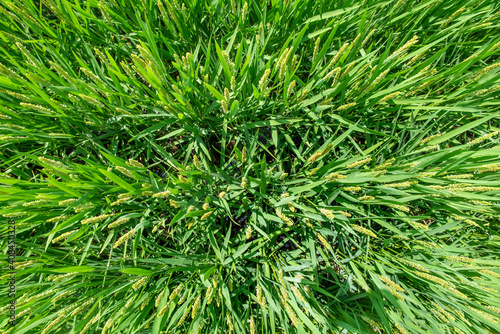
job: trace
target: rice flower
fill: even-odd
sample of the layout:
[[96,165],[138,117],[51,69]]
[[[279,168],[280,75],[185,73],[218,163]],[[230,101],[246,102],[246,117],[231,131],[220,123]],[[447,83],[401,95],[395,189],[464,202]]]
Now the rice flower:
[[158,306],[160,303],[166,291],[165,289],[156,297],[155,302],[155,307],[159,307]]
[[113,325],[114,320],[111,316],[106,322],[103,327],[103,329],[101,333],[101,334],[105,334],[110,327],[111,329],[112,323]]
[[460,309],[456,308],[452,310],[454,311],[453,312],[463,321],[469,326],[473,326],[472,325],[465,317],[464,313]]
[[250,326],[250,334],[254,334],[256,333],[255,330],[255,324],[253,316],[250,316],[249,320]]
[[200,220],[202,220],[202,221],[208,218],[214,211],[210,211],[201,216]]
[[245,236],[246,240],[250,239],[252,235],[252,229],[251,225],[248,225],[245,232]]
[[53,303],[55,303],[61,299],[63,299],[69,295],[75,292],[73,291],[75,290],[69,290],[64,292],[60,294],[59,294],[50,301]]
[[309,89],[305,88],[302,91],[302,92],[298,100],[297,99],[297,103],[299,103],[303,101],[307,96],[309,92]]
[[471,219],[454,214],[453,214],[449,217],[453,217],[452,218],[463,222],[476,227],[480,227],[478,223],[477,223]]
[[72,273],[69,273],[61,275],[50,276],[48,279],[49,281],[58,282],[59,282],[70,279],[77,275],[79,273],[75,272],[70,272]]
[[229,108],[227,102],[224,100],[220,101],[224,114],[225,113],[226,115],[229,111]]
[[214,293],[214,288],[213,284],[210,283],[205,295],[205,299],[207,300],[207,305],[210,305],[212,301],[215,294]]
[[330,210],[322,208],[320,208],[319,211],[325,216],[331,219],[335,219],[335,215]]
[[[182,175],[178,175],[179,182],[180,180],[183,184],[184,183],[188,184],[189,182],[187,178]],[[186,169],[187,170],[189,169],[189,165]]]
[[14,266],[16,270],[20,270],[30,266],[36,263],[38,261],[36,260],[30,260],[28,261],[20,262],[16,262],[15,261]]
[[493,164],[489,164],[480,166],[475,169],[474,168],[474,173],[480,173],[495,172],[500,170],[500,163],[497,163]]
[[336,211],[339,213],[349,218],[350,218],[353,216],[349,213],[344,211]]
[[492,306],[486,306],[486,308],[490,309],[492,311],[497,314],[500,314],[500,308],[499,308]]
[[493,205],[493,203],[489,201],[475,200],[470,200],[469,202],[476,205],[483,206],[489,206]]
[[0,136],[0,141],[12,141],[25,140],[29,138],[25,136],[24,136]]
[[348,169],[355,168],[355,167],[363,165],[371,161],[373,159],[371,158],[367,158],[360,160],[350,164],[347,166],[345,167]]
[[42,105],[37,105],[29,103],[21,102],[20,105],[27,108],[45,113],[52,114],[55,112],[47,108],[40,106]]
[[180,326],[191,312],[192,309],[194,312],[194,305],[187,305],[185,310],[183,314],[177,323],[177,326]]
[[180,293],[184,287],[184,285],[183,284],[179,284],[172,292],[169,297],[170,302],[171,301],[177,297]]
[[449,320],[454,321],[455,319],[453,316],[446,311],[440,306],[434,302],[431,302],[432,306],[433,304],[433,308],[432,310],[435,315],[443,321],[443,323],[448,323],[451,321]]
[[79,230],[77,229],[67,232],[64,233],[57,237],[53,239],[52,238],[52,243],[56,243],[66,239],[70,236],[77,231]]
[[416,271],[415,274],[420,277],[438,284],[446,288],[455,287],[452,285],[447,281],[438,277],[425,273],[420,272]]
[[484,68],[477,72],[473,78],[474,82],[478,80],[486,74],[500,66],[500,62],[498,62],[496,63],[491,65]]
[[45,334],[49,332],[53,327],[61,323],[62,323],[66,316],[60,315],[59,316],[48,324],[46,325],[41,333],[41,334]]
[[84,310],[88,308],[88,307],[94,300],[94,298],[91,298],[89,299],[83,303],[78,307],[74,310],[73,311],[70,315],[70,317],[73,317],[79,314],[84,311]]
[[443,176],[444,179],[472,179],[474,177],[473,174],[454,174],[456,175],[451,175]]
[[278,279],[280,283],[283,287],[287,287],[286,286],[284,279],[284,274],[283,269],[279,269],[278,272]]
[[267,309],[266,308],[266,300],[264,296],[263,295],[262,289],[259,284],[257,284],[256,291],[256,296],[258,304],[260,305],[263,310]]
[[401,92],[399,91],[392,93],[387,95],[380,100],[379,99],[378,103],[382,103],[392,99],[399,96],[400,94],[401,96]]
[[445,256],[445,258],[451,261],[459,262],[470,263],[475,263],[476,261],[476,259],[461,256],[453,255],[451,256]]
[[494,131],[494,132],[484,135],[478,138],[467,143],[468,146],[471,146],[482,142],[497,135],[498,135],[498,131]]
[[438,173],[436,172],[425,172],[418,174],[417,178],[427,177],[431,177],[436,175]]
[[306,301],[304,297],[301,293],[299,289],[294,285],[291,285],[291,289],[293,293],[302,303],[306,304]]
[[292,220],[286,216],[282,214],[280,218],[289,226],[293,226],[294,224]]
[[114,243],[113,248],[119,247],[122,244],[128,240],[135,235],[136,232],[135,229],[131,229],[131,230],[121,237]]
[[40,206],[41,204],[45,204],[49,202],[46,200],[34,200],[36,201],[27,202],[23,203],[22,206],[27,207],[35,206]]
[[348,109],[357,105],[356,101],[351,103],[345,104],[341,106],[340,106],[335,110],[339,111],[342,111]]
[[405,292],[405,290],[399,285],[387,277],[386,276],[378,275],[377,275],[383,282],[397,291],[401,292]]
[[47,220],[47,222],[56,222],[65,220],[71,217],[72,216],[66,215],[59,215],[61,216],[57,216]]
[[96,99],[91,97],[84,94],[78,94],[79,97],[88,103],[97,107],[103,108],[104,106],[101,102]]
[[145,276],[141,278],[136,281],[132,286],[133,289],[136,290],[146,282],[148,278],[149,277]]
[[333,100],[333,97],[329,97],[331,98],[328,98],[324,100],[322,100],[319,104],[319,106],[328,105],[330,105]]
[[160,317],[164,315],[170,306],[171,304],[171,302],[169,302],[163,306],[159,311],[157,314],[157,317]]
[[200,170],[202,169],[202,166],[200,161],[198,157],[195,155],[193,158],[193,162],[196,168]]
[[130,177],[134,177],[134,175],[131,171],[126,168],[121,166],[118,166],[115,168],[123,174]]
[[205,211],[208,210],[209,206],[209,203],[204,203],[202,207],[204,211],[205,209]]
[[307,177],[310,177],[316,173],[319,169],[320,168],[315,168],[311,170],[307,175]]
[[428,230],[428,226],[424,224],[413,221],[408,221],[408,224],[415,228],[419,229]]
[[404,297],[398,292],[394,289],[391,287],[389,286],[387,287],[390,293],[395,297],[400,300],[404,300]]
[[132,218],[126,217],[122,217],[113,222],[108,225],[108,229],[111,229],[115,227],[125,223],[129,221]]
[[355,224],[351,224],[351,227],[355,230],[366,235],[370,236],[374,238],[378,238],[375,234],[375,233],[368,229]]
[[242,181],[240,186],[243,188],[245,188],[247,184],[247,180],[245,176],[244,178],[243,176]]
[[19,78],[19,76],[11,69],[0,63],[0,75],[2,75],[11,78]]
[[363,95],[365,95],[376,87],[385,77],[388,73],[389,73],[390,69],[388,69],[384,71],[378,76],[377,76],[370,86],[367,87],[362,94]]
[[81,221],[81,224],[89,224],[93,223],[100,222],[107,219],[108,218],[114,216],[114,214],[104,214],[106,215],[102,215],[85,219]]
[[426,151],[439,150],[440,146],[438,145],[434,145],[430,146],[427,146],[421,149],[421,151]]
[[319,44],[321,40],[321,36],[319,36],[316,40],[314,46],[312,61],[314,63],[316,59],[319,49]]
[[481,273],[485,274],[498,278],[500,278],[500,274],[496,272],[489,270],[483,269],[478,271],[482,272]]
[[389,204],[388,206],[395,209],[405,212],[410,212],[410,208],[408,206],[395,204]]
[[110,202],[110,206],[117,206],[127,201],[127,199],[123,198],[124,199],[119,199],[111,203]]
[[406,182],[395,183],[387,184],[383,184],[384,187],[395,188],[404,188],[411,187],[409,186],[419,183],[416,181],[404,181]]
[[356,192],[356,193],[361,191],[362,189],[361,187],[357,186],[352,186],[348,187],[343,187],[342,190],[345,191]]
[[324,81],[328,81],[331,77],[335,75],[334,82],[332,85],[333,86],[335,85],[336,81],[341,70],[341,68],[340,67],[336,67],[331,71],[326,74],[323,79]]
[[282,213],[280,209],[276,208],[275,211],[277,216],[283,220],[287,225],[292,226],[294,224],[292,220],[287,217]]
[[468,306],[469,309],[474,312],[491,321],[491,322],[498,323],[498,317],[494,316],[490,314],[474,308],[470,306]]
[[322,155],[321,152],[318,152],[309,157],[308,162],[310,163],[314,162],[319,159]]
[[225,197],[226,193],[227,192],[223,191],[219,193],[218,197],[222,199],[223,198]]
[[95,204],[91,203],[84,203],[86,204],[81,204],[74,208],[75,212],[80,212],[90,210],[95,208],[96,206]]
[[358,200],[361,201],[368,201],[375,200],[375,197],[371,196],[361,196],[363,197],[359,197]]
[[287,98],[290,98],[291,94],[292,95],[294,87],[296,86],[296,82],[294,79],[289,85],[287,89]]
[[201,296],[200,294],[194,303],[192,307],[192,309],[191,318],[194,319],[199,308],[201,300]]
[[462,7],[456,11],[444,22],[440,25],[440,29],[448,25],[451,21],[462,13],[465,9],[465,7]]
[[288,303],[286,303],[285,308],[285,310],[289,317],[292,322],[292,323],[294,327],[298,327],[299,323],[296,315],[294,311],[293,311]]
[[123,315],[128,308],[133,305],[135,301],[135,297],[132,297],[131,299],[130,297],[124,306],[121,310],[120,315]]
[[406,50],[410,48],[410,47],[418,42],[418,36],[415,36],[412,38],[401,47],[394,52],[388,57],[391,58],[395,56],[400,54]]
[[90,319],[90,320],[85,326],[80,333],[82,334],[93,324],[99,319],[100,315],[98,312],[94,317]]
[[365,322],[369,324],[371,328],[374,332],[379,333],[382,328],[381,324],[371,319],[366,317],[367,316],[361,316],[361,317]]
[[331,250],[331,247],[327,240],[319,233],[317,233],[317,236],[320,241],[326,249]]
[[270,69],[266,69],[264,73],[259,82],[258,87],[261,92],[265,91],[267,87],[268,79],[271,73],[271,71]]
[[71,198],[69,199],[64,200],[58,202],[59,206],[65,206],[70,204],[78,200],[79,199],[73,198]]
[[160,193],[156,193],[152,196],[155,198],[164,198],[170,196],[172,193],[171,192],[167,190],[168,191],[158,192]]
[[[424,247],[430,248],[430,249],[434,248],[438,248],[439,246],[434,243],[428,242],[421,240],[414,240],[414,242]],[[404,239],[407,240],[409,239]]]
[[226,321],[228,326],[228,330],[230,334],[233,330],[234,329],[230,314],[228,313],[226,313]]
[[327,70],[337,63],[337,62],[344,53],[348,47],[349,45],[348,41],[347,43],[343,44],[339,50],[331,60],[326,68],[326,70]]

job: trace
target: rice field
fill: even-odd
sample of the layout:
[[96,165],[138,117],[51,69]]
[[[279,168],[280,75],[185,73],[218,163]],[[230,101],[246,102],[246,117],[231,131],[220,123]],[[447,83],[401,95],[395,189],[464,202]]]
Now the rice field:
[[6,0],[0,3],[0,239],[0,333],[61,333],[156,334],[269,333],[276,334],[418,333],[500,334],[500,2],[493,0],[301,0],[107,0]]

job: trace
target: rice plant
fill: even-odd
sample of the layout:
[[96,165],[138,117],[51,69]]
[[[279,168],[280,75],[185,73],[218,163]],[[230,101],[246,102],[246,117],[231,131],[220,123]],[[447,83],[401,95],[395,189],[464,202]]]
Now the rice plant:
[[[315,333],[500,333],[500,302],[500,103],[500,3],[494,0],[333,0],[242,0],[220,1],[192,0],[4,0],[0,5],[0,218],[2,261],[0,316],[1,333]],[[10,270],[8,230],[15,223],[16,260]],[[10,323],[9,306],[15,304],[15,324]],[[8,296],[14,278],[15,298]]]

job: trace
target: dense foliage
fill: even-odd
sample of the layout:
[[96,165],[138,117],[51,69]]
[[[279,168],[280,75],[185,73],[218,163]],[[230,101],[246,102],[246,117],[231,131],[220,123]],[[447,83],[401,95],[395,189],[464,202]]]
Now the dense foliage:
[[[0,6],[0,230],[7,235],[10,220],[16,221],[16,273],[1,272],[0,326],[8,333],[427,333],[500,333],[500,300],[500,149],[498,136],[500,117],[500,3],[494,0],[355,0],[218,1],[196,0],[4,0]],[[8,324],[9,282],[15,274],[17,325]],[[8,268],[8,238],[1,240],[1,268]]]

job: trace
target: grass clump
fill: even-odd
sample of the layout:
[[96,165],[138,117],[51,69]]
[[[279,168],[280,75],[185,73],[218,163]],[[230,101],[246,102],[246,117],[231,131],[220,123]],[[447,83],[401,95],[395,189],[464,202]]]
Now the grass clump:
[[[14,272],[1,275],[2,293],[7,296],[11,277],[15,275],[17,322],[11,327],[6,313],[12,298],[1,298],[3,333],[352,333],[499,333],[500,304],[499,217],[500,172],[499,120],[500,54],[499,3],[492,1],[247,1],[113,0],[109,1],[9,0],[0,3],[0,201],[1,229],[7,233],[9,219],[15,220],[17,254]],[[3,239],[1,260],[7,267],[8,239]]]

